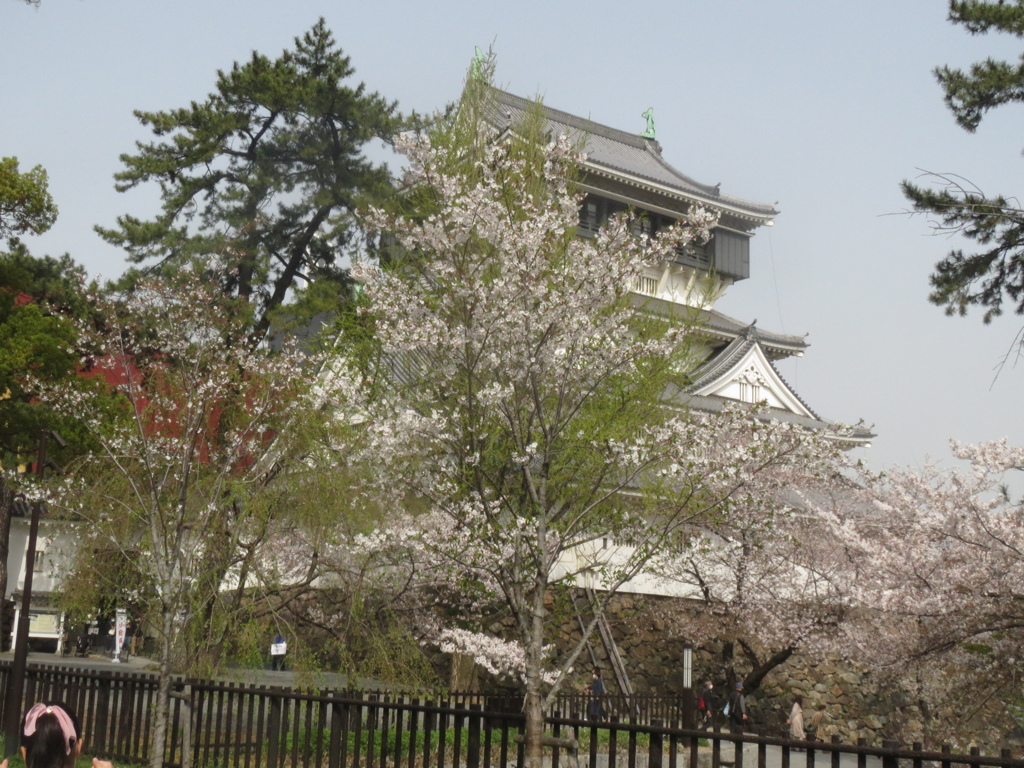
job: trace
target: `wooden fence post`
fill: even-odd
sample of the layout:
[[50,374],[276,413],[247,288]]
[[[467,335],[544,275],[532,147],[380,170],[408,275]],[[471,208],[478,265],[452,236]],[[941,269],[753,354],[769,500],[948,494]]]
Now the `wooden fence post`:
[[107,736],[110,701],[110,694],[111,680],[109,673],[98,679],[96,702],[96,722],[91,737],[94,741],[94,746],[90,748],[101,755],[108,751]]
[[[330,704],[330,737],[328,755],[328,768],[339,768],[342,764],[341,760],[340,747],[343,729],[344,727],[347,735],[347,724],[343,712],[344,705],[335,700]],[[337,693],[334,698],[337,699]]]
[[662,764],[663,744],[663,735],[660,730],[663,726],[663,721],[659,718],[652,718],[651,725],[654,730],[650,734],[648,757],[648,764],[649,768],[661,768]]
[[[556,721],[553,725],[552,732],[553,738],[557,740],[562,738],[561,727],[561,723],[557,722],[562,717],[562,713],[558,710],[553,710],[552,715]],[[551,768],[560,768],[560,752],[557,748],[553,750],[551,758]]]
[[469,707],[470,714],[468,718],[468,726],[466,768],[479,768],[481,763],[480,759],[481,727],[481,705],[472,703]]
[[[882,768],[899,768],[899,759],[894,755],[889,754],[882,757]],[[899,748],[899,743],[894,740],[883,740],[882,745],[884,749],[895,750]]]
[[279,758],[279,751],[281,738],[282,700],[280,696],[271,695],[269,700],[270,709],[267,730],[268,751],[266,768],[276,768],[280,765]]

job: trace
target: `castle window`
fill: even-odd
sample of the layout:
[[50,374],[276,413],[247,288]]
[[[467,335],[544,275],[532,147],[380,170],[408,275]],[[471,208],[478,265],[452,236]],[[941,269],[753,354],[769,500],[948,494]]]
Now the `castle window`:
[[649,237],[654,234],[653,216],[642,212],[638,212],[632,223],[631,228],[635,235],[645,235]]
[[642,275],[635,278],[633,282],[633,290],[637,293],[653,296],[657,295],[658,285],[658,280],[650,276]]
[[579,233],[585,236],[591,236],[595,235],[602,224],[600,199],[589,196],[584,201],[580,210],[580,218]]

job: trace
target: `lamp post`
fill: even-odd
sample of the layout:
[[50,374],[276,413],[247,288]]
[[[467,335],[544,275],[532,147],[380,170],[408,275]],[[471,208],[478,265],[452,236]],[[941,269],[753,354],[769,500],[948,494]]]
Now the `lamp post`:
[[683,647],[682,662],[682,715],[684,728],[692,728],[696,726],[695,717],[694,695],[692,684],[693,650],[690,646]]
[[[43,502],[36,502],[31,505],[32,510],[29,535],[25,560],[25,576],[23,588],[22,604],[17,624],[14,656],[6,699],[5,745],[4,752],[5,758],[14,755],[20,742],[19,734],[25,674],[27,659],[32,584],[39,522]],[[51,438],[61,447],[67,447],[65,442],[56,431],[43,431],[40,436],[35,473],[41,481],[47,466],[57,467],[46,458],[47,442]]]

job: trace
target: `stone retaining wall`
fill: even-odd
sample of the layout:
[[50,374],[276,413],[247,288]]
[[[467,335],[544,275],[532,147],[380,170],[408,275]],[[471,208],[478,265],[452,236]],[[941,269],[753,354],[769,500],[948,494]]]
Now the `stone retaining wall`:
[[[819,738],[828,739],[837,734],[843,742],[854,743],[861,737],[874,746],[889,738],[908,745],[914,742],[943,743],[964,747],[974,744],[1005,746],[1012,743],[1016,726],[1003,707],[991,704],[970,722],[963,722],[961,713],[946,708],[933,713],[931,722],[932,734],[926,733],[925,719],[915,701],[903,691],[884,687],[870,675],[839,659],[820,659],[796,655],[767,675],[759,690],[748,692],[747,705],[755,729],[764,735],[789,736],[785,725],[795,693],[802,696],[805,722],[819,709],[825,709]],[[672,612],[686,609],[681,601],[619,594],[611,601],[606,615],[636,694],[679,695],[682,691],[682,656],[688,641],[672,633]],[[698,691],[705,679],[713,680],[721,708],[734,682],[750,672],[740,653],[729,659],[724,642],[710,642],[694,649],[693,685]],[[558,646],[565,650],[580,639],[580,627],[575,617],[562,623]],[[610,689],[617,691],[606,652],[596,635],[591,643]],[[577,667],[589,667],[589,659]]]

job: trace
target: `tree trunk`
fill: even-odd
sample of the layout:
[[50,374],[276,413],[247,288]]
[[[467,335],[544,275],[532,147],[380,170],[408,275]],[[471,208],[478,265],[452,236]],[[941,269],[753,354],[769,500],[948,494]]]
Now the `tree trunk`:
[[161,610],[161,627],[163,636],[161,646],[157,697],[154,721],[153,738],[149,760],[150,768],[163,768],[169,717],[169,711],[171,675],[171,639],[173,627],[173,614],[168,606],[163,606]]
[[542,697],[538,691],[530,691],[528,686],[524,704],[525,724],[525,768],[542,768],[543,753],[544,715],[543,717]]
[[7,591],[8,574],[7,566],[10,544],[10,533],[13,504],[13,493],[7,486],[4,478],[0,475],[0,611]]
[[770,658],[761,664],[751,652],[749,657],[752,661],[753,667],[750,673],[744,681],[744,685],[748,692],[759,688],[765,677],[773,670],[787,661],[795,653],[795,648],[791,646],[777,652]]

